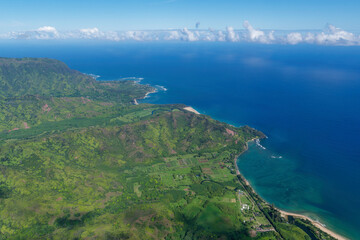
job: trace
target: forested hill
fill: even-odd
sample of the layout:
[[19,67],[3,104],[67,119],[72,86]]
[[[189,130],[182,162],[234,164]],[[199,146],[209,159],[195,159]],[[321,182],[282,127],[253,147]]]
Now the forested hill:
[[64,63],[58,60],[43,58],[0,58],[0,95],[2,99],[7,98],[22,97],[26,95],[32,95],[58,97],[79,97],[81,96],[96,99],[114,100],[124,102],[130,102],[135,98],[140,98],[147,92],[153,89],[149,86],[137,84],[135,88],[133,81],[106,81],[101,82],[97,81],[92,77],[71,69]]
[[185,110],[183,104],[160,105],[146,104],[132,105],[133,98],[141,98],[153,88],[130,81],[97,81],[86,75],[68,68],[64,63],[49,59],[9,59],[1,58],[0,63],[0,152],[0,239],[174,239],[320,239],[332,239],[309,223],[299,220],[282,218],[278,212],[258,196],[236,172],[234,161],[238,155],[246,149],[246,142],[252,139],[265,137],[263,133],[246,126],[238,128],[215,120],[208,116],[195,114]]

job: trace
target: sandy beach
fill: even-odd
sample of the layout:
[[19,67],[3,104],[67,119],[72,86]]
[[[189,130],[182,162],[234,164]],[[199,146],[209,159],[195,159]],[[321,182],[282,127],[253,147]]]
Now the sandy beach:
[[322,224],[317,221],[314,220],[309,217],[308,217],[304,215],[287,212],[279,209],[277,209],[281,214],[284,217],[291,216],[299,218],[308,220],[314,225],[318,228],[335,238],[339,240],[348,240],[348,239],[332,231],[327,228]]
[[186,107],[182,109],[192,112],[196,114],[201,114],[193,108],[191,107]]

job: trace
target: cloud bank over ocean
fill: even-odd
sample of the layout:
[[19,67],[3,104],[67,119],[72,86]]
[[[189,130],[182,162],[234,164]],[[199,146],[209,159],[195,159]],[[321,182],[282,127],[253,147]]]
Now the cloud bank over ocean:
[[0,35],[0,39],[37,39],[41,40],[60,39],[90,39],[116,41],[187,41],[191,42],[198,41],[217,42],[249,42],[265,44],[307,44],[330,45],[347,45],[349,46],[360,45],[360,36],[336,27],[332,25],[328,25],[324,31],[297,31],[291,32],[287,31],[261,30],[254,28],[248,21],[244,21],[243,25],[243,29],[236,30],[232,27],[228,27],[224,30],[212,30],[214,29],[202,30],[196,29],[194,30],[186,28],[182,29],[162,30],[126,31],[102,31],[97,28],[91,28],[68,31],[58,31],[55,27],[49,26],[41,27],[35,30],[15,32],[11,32],[7,34]]

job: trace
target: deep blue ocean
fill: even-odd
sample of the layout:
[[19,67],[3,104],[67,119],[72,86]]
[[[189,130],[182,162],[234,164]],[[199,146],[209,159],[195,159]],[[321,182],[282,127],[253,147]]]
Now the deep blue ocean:
[[360,47],[339,47],[304,45],[291,46],[287,45],[270,45],[227,43],[122,43],[88,41],[86,42],[23,41],[2,41],[0,45],[0,57],[48,57],[62,60],[71,67],[85,73],[100,75],[99,80],[111,80],[129,77],[144,78],[143,83],[165,87],[167,91],[161,90],[144,101],[154,103],[184,103],[192,106],[202,113],[237,126],[248,125],[264,132],[269,137],[260,143],[264,148],[252,143],[248,151],[240,157],[238,163],[240,170],[264,199],[282,209],[305,214],[325,224],[331,229],[352,239],[360,239],[360,82]]

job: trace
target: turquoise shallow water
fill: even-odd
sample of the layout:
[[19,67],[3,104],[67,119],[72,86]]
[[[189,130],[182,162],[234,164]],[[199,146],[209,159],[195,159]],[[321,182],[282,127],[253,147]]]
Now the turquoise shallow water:
[[334,230],[345,235],[349,235],[345,230],[347,225],[339,222],[333,214],[320,207],[326,204],[326,201],[318,190],[324,188],[325,182],[315,176],[309,175],[305,176],[297,171],[298,167],[298,163],[290,158],[276,154],[275,152],[268,149],[264,149],[253,143],[249,143],[249,150],[240,156],[237,163],[241,172],[254,188],[264,199],[270,203],[274,203],[280,209],[296,213],[304,214]]
[[360,47],[331,47],[302,45],[288,46],[228,43],[116,43],[91,41],[85,42],[59,42],[49,41],[33,42],[13,41],[0,43],[0,54],[5,57],[47,57],[56,58],[65,62],[71,67],[85,73],[100,75],[100,80],[112,80],[127,77],[142,77],[144,83],[163,86],[168,89],[152,95],[145,101],[155,103],[184,103],[192,106],[196,109],[217,119],[239,126],[247,124],[264,132],[269,138],[260,142],[266,149],[253,145],[239,159],[240,170],[264,199],[282,209],[303,213],[319,220],[338,232],[353,239],[360,239],[360,152]]

